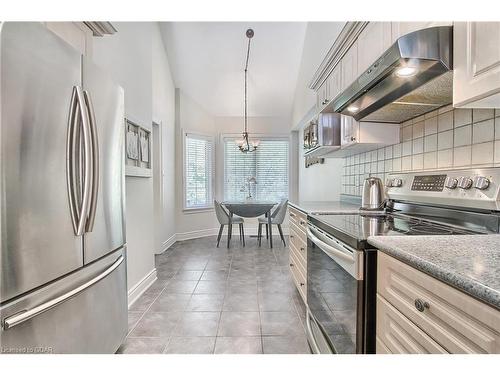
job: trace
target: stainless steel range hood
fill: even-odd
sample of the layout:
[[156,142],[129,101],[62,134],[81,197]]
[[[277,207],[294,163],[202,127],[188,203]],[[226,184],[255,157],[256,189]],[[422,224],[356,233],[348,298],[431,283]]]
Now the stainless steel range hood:
[[376,61],[329,106],[325,112],[337,112],[354,117],[357,120],[379,122],[400,123],[448,104],[452,102],[452,26],[447,26],[430,28],[416,31],[401,37]]

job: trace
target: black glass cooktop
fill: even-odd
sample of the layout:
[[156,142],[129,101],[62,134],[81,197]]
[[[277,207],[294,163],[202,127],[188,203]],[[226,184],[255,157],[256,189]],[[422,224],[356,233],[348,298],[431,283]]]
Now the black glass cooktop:
[[[361,242],[366,242],[368,236],[432,235],[453,235],[476,234],[477,232],[436,223],[414,217],[410,217],[396,214],[374,215],[365,215],[354,213],[353,214],[329,215],[310,215],[311,223],[321,227],[325,232],[332,232],[331,234],[349,243],[354,241]],[[358,245],[350,244],[354,247]]]

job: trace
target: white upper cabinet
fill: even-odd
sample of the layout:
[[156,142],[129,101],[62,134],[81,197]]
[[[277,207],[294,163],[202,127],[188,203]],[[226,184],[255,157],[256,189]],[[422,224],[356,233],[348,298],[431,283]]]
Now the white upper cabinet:
[[350,48],[343,57],[341,61],[341,91],[345,90],[354,80],[358,78],[358,42],[356,41]]
[[453,106],[458,107],[495,108],[500,107],[500,22],[457,22],[454,26],[454,69],[453,92]]
[[324,83],[320,87],[317,92],[317,107],[321,110],[330,103],[340,94],[341,90],[341,82],[342,78],[341,73],[341,64],[337,64],[330,75]]
[[326,80],[319,88],[316,93],[316,105],[319,110],[323,109],[326,103],[325,102],[327,97],[328,85],[328,80]]
[[362,74],[372,64],[392,45],[391,22],[370,22],[358,37],[358,74]]
[[390,123],[358,122],[353,117],[341,115],[341,150],[335,152],[330,156],[343,156],[371,150],[384,146],[399,143],[400,137],[400,125]]
[[449,21],[435,21],[431,22],[391,22],[392,43],[396,41],[400,37],[414,31],[437,26],[451,26],[453,22]]
[[332,101],[337,98],[337,97],[342,91],[342,68],[341,63],[340,63],[336,65],[328,79],[330,84],[329,85],[330,90],[329,95],[330,96],[329,100]]

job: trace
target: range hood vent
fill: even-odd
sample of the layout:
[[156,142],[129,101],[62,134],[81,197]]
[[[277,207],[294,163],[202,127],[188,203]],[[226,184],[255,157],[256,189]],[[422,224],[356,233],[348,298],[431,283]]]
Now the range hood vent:
[[452,102],[452,26],[441,26],[415,31],[400,38],[331,104],[323,112],[336,112],[351,116],[356,120],[377,122],[400,123],[436,109]]

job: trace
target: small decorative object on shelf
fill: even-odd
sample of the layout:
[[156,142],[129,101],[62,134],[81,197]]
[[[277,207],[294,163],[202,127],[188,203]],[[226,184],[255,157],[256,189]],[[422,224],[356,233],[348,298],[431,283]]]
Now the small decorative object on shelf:
[[151,131],[142,127],[129,119],[125,119],[126,132],[125,147],[125,172],[126,176],[143,177],[152,177],[151,152]]

